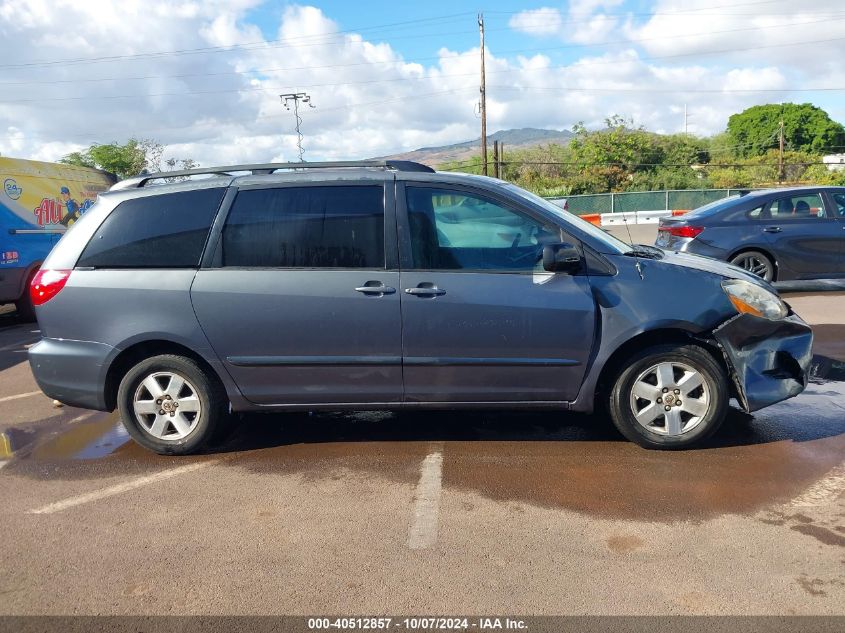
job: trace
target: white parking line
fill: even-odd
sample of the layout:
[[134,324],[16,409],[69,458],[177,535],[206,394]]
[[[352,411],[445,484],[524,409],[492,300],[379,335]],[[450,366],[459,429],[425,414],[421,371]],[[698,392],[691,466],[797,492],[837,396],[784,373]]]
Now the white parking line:
[[[30,347],[37,343],[37,340],[27,340],[19,342],[10,344],[0,347],[0,352],[13,351],[25,351]],[[20,348],[24,348],[23,350]]]
[[415,491],[413,509],[409,531],[408,543],[409,549],[423,549],[431,547],[436,543],[438,532],[439,510],[442,482],[442,444],[437,449],[426,457],[421,466],[420,480]]
[[845,489],[845,464],[840,464],[829,471],[826,476],[808,488],[800,495],[792,500],[789,505],[793,507],[812,507],[825,505],[835,500]]
[[223,461],[227,458],[219,458],[206,461],[192,463],[187,465],[166,470],[109,487],[69,498],[35,509],[28,511],[29,514],[50,514],[60,512],[69,508],[95,501],[119,494],[180,475],[199,470]]
[[30,392],[8,396],[0,398],[0,402],[4,402],[33,396],[38,395],[43,393],[39,389],[39,391]]

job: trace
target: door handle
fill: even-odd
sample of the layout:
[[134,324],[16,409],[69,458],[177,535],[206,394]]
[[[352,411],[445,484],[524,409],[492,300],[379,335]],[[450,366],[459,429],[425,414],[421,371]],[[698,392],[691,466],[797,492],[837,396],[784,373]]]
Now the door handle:
[[[368,281],[364,286],[356,287],[354,291],[369,295],[374,295],[381,296],[395,293],[397,289],[387,286],[375,281]],[[366,285],[368,284],[374,284],[372,285]]]
[[446,294],[446,291],[435,286],[426,287],[422,285],[421,287],[409,288],[405,288],[405,293],[416,296],[427,297],[440,296]]
[[769,233],[778,233],[782,232],[782,228],[779,226],[770,226],[764,228],[763,231]]

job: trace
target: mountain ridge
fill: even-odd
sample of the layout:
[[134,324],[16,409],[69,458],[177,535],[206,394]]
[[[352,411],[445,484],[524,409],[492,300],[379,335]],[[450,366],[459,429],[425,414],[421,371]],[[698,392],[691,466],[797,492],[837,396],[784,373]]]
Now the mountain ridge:
[[[571,131],[528,127],[500,130],[488,136],[488,151],[492,152],[493,142],[498,141],[504,144],[505,153],[510,149],[523,149],[548,143],[567,144],[574,135]],[[480,150],[480,138],[441,146],[422,147],[418,149],[386,156],[379,158],[398,160],[409,160],[435,167],[447,162],[466,160],[479,154]]]

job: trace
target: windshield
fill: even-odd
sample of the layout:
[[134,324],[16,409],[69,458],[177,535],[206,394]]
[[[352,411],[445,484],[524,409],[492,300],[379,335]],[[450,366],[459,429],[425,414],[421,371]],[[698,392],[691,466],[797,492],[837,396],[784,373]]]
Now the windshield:
[[581,231],[590,235],[615,254],[624,254],[633,250],[631,246],[611,235],[600,228],[582,219],[576,215],[566,211],[549,201],[539,196],[513,184],[507,183],[504,188],[524,199],[534,203],[548,211],[567,223],[575,226]]

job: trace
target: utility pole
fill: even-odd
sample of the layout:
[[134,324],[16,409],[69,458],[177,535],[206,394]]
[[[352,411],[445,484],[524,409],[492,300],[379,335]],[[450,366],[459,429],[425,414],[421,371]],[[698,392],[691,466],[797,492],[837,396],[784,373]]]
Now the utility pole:
[[499,178],[500,171],[499,162],[499,144],[498,140],[494,140],[493,149],[493,177]]
[[483,13],[478,13],[478,21],[480,36],[480,68],[481,72],[480,93],[481,138],[481,148],[482,174],[486,176],[488,174],[487,163],[487,142],[486,119],[486,90],[485,67],[485,46]]
[[779,147],[778,170],[778,178],[779,182],[783,182],[785,178],[784,163],[784,121],[782,118],[779,125]]
[[300,101],[307,104],[312,108],[316,107],[311,102],[311,96],[304,92],[298,93],[288,93],[279,95],[286,110],[290,110],[290,102],[293,101],[296,124],[296,130],[298,138],[297,143],[299,158],[299,162],[305,162],[303,156],[303,149],[302,145],[303,135],[301,131],[301,127],[302,119],[298,111],[298,105]]

